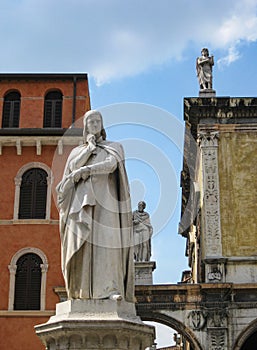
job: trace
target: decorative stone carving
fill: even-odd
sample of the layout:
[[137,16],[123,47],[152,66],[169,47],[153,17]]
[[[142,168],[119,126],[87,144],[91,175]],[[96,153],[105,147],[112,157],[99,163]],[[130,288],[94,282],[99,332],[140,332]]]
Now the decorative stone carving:
[[210,282],[222,282],[224,278],[225,273],[225,269],[224,264],[225,259],[218,259],[222,261],[218,262],[213,262],[211,259],[210,261],[206,260],[206,262],[208,265],[206,267],[206,271],[207,281]]
[[212,327],[227,327],[227,319],[228,313],[226,309],[214,309],[212,310],[208,310],[206,315],[208,316],[207,326],[211,328]]
[[204,196],[203,200],[204,222],[205,257],[219,257],[222,255],[221,236],[220,211],[219,196],[219,184],[218,161],[218,132],[212,132],[200,131],[198,138],[202,154],[203,182],[203,188]]
[[58,349],[67,350],[75,349],[80,350],[107,349],[126,350],[141,350],[154,344],[155,331],[153,326],[145,325],[136,314],[135,305],[124,301],[116,302],[109,300],[82,300],[74,299],[56,305],[56,315],[51,317],[47,323],[36,326],[36,331],[47,350],[54,350]]
[[227,350],[226,331],[227,330],[221,329],[211,329],[213,330],[209,330],[209,335],[208,333],[209,342],[208,340],[209,345],[208,349],[213,350]]
[[193,330],[199,330],[203,329],[206,323],[206,313],[200,310],[194,310],[190,312],[188,316],[190,324]]

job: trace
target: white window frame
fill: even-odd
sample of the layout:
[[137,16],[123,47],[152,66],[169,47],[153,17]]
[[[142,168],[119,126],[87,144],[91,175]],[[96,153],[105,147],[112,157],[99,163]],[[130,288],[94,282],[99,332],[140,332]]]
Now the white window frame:
[[[51,189],[53,181],[52,171],[51,170],[48,166],[43,163],[39,162],[30,162],[20,168],[14,180],[15,184],[15,189],[14,210],[14,214],[13,216],[14,220],[19,220],[19,209],[20,195],[20,191],[22,179],[23,174],[28,170],[32,168],[40,168],[46,171],[47,175],[47,185],[46,206],[46,215],[44,220],[50,220],[51,200]],[[25,219],[28,220],[39,220],[37,219]]]
[[30,247],[25,247],[27,248],[22,248],[22,249],[15,253],[11,260],[10,265],[8,266],[10,274],[9,291],[8,311],[13,311],[14,309],[15,287],[15,279],[17,267],[17,262],[20,257],[28,253],[32,253],[38,255],[42,260],[42,264],[40,265],[41,269],[41,289],[40,306],[40,310],[43,311],[45,310],[46,298],[46,280],[48,268],[48,263],[46,255],[39,249],[38,248]]

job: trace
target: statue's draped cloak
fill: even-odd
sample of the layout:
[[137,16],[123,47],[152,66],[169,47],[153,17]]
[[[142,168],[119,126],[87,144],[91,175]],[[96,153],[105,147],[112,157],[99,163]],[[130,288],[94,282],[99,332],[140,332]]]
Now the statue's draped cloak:
[[[63,178],[57,187],[58,203],[60,211],[60,232],[62,247],[62,269],[65,281],[68,298],[97,299],[107,298],[114,294],[120,294],[128,301],[133,301],[134,295],[134,273],[132,219],[130,198],[128,181],[124,165],[124,156],[122,146],[117,143],[111,143],[107,141],[101,141],[94,152],[87,152],[87,145],[82,145],[73,149],[67,161]],[[85,180],[81,179],[78,183],[73,183],[69,175],[76,169],[75,160],[83,153],[85,158],[84,165],[90,169],[90,176]]]
[[141,212],[137,210],[136,209],[133,213],[133,219],[138,223],[134,225],[134,237],[135,255],[136,261],[148,261],[150,260],[151,252],[151,239],[153,231],[153,229],[150,221],[150,217],[148,213],[146,212]]
[[209,58],[198,57],[196,61],[196,67],[199,83],[200,85],[204,87],[207,82],[211,88],[212,84],[212,68],[210,61],[209,63]]

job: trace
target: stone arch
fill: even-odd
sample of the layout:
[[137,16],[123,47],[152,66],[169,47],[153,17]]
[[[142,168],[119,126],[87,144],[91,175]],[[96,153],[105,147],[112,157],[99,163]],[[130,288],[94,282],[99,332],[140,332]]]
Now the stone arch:
[[109,335],[104,336],[103,340],[103,344],[104,348],[109,349],[109,348],[112,349],[116,347],[117,347],[117,342],[118,344],[117,337],[114,335],[109,334]]
[[[40,168],[44,170],[47,174],[47,186],[46,207],[46,214],[45,218],[46,220],[50,220],[51,200],[51,188],[53,180],[53,177],[51,169],[45,164],[40,162],[30,162],[21,167],[18,172],[14,180],[15,182],[15,190],[14,211],[14,220],[18,220],[19,209],[20,195],[20,190],[22,179],[23,174],[28,170],[32,168]],[[32,219],[35,220],[37,219]]]
[[13,255],[9,266],[8,266],[10,274],[9,293],[8,309],[9,311],[13,310],[14,305],[15,283],[15,277],[17,266],[17,262],[20,257],[28,253],[33,253],[37,255],[41,258],[42,262],[41,267],[41,281],[40,304],[40,310],[45,310],[46,285],[46,280],[48,267],[48,263],[46,255],[39,249],[37,248],[31,247],[27,247],[21,249]]
[[243,329],[237,338],[232,348],[232,350],[240,350],[249,337],[255,333],[256,331],[257,333],[257,319],[256,319],[250,323],[247,327]]
[[174,329],[184,336],[189,343],[193,346],[195,350],[204,350],[203,348],[196,337],[193,331],[184,324],[181,322],[167,315],[161,313],[157,311],[148,311],[146,312],[140,312],[139,316],[140,316],[143,321],[148,321],[157,322],[165,325],[173,329]]
[[71,350],[74,349],[81,348],[83,341],[83,339],[81,335],[77,334],[78,335],[72,335],[69,339],[69,345]]
[[100,338],[98,334],[90,334],[92,335],[88,335],[85,340],[85,343],[88,348],[93,347],[95,346],[96,348],[100,346],[99,343],[100,345]]

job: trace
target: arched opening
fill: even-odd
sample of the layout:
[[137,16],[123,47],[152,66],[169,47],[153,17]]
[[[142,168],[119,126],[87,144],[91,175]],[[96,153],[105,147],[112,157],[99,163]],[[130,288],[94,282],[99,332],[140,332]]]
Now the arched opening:
[[257,331],[254,333],[246,340],[241,348],[241,350],[256,350],[257,346]]
[[[48,220],[50,219],[51,199],[51,186],[53,178],[52,173],[49,167],[43,163],[39,162],[32,162],[26,164],[21,168],[19,170],[14,180],[15,184],[15,190],[14,213],[14,220],[23,219],[31,219]],[[32,184],[31,180],[38,182],[36,179],[38,176],[38,174],[41,174],[41,185]],[[32,203],[36,200],[39,195],[39,201],[34,209],[30,209],[31,205],[27,203]],[[40,217],[31,217],[31,213],[33,212],[38,214],[38,210],[40,213]],[[32,171],[30,174],[31,169],[38,169],[37,175]],[[35,191],[34,193],[32,187],[36,187]],[[24,208],[22,201],[26,202]],[[25,180],[25,174],[29,177]],[[22,189],[20,188],[23,184],[25,187]],[[32,192],[34,197],[32,199]],[[27,218],[23,217],[27,215]],[[25,182],[27,182],[26,187]]]
[[44,169],[38,168],[31,168],[24,173],[22,177],[20,192],[19,215],[19,219],[45,219],[46,215],[47,186],[47,173]]
[[40,249],[32,247],[26,247],[16,252],[12,258],[9,266],[8,266],[10,273],[9,296],[8,310],[45,310],[46,284],[48,265],[47,257]]
[[156,337],[155,343],[156,349],[170,349],[170,348],[175,350],[178,349],[191,349],[188,347],[186,348],[187,345],[182,336],[175,330],[163,324],[155,322],[144,322],[147,324],[151,325],[155,327]]
[[56,90],[55,91],[51,91],[47,93],[45,97],[44,110],[44,128],[50,127],[51,128],[60,128],[62,125],[62,106],[63,96],[61,92]]
[[42,259],[37,255],[33,253],[28,253],[23,255],[18,259],[15,280],[14,306],[14,310],[40,310],[41,306],[40,304],[41,296],[41,271]]
[[[143,321],[156,327],[156,349],[161,349],[165,350],[170,348],[176,350],[178,349],[183,350],[203,350],[198,340],[192,330],[179,321],[162,313],[147,311],[139,314],[139,315]],[[164,339],[164,331],[165,333],[165,342],[160,341],[160,339]],[[163,325],[166,326],[164,329]],[[157,326],[159,329],[158,331]]]
[[14,128],[19,127],[20,111],[20,101],[21,97],[19,92],[15,91],[14,91],[7,93],[4,98],[3,108],[2,121],[2,128]]
[[255,319],[245,328],[242,330],[240,334],[237,338],[235,343],[233,347],[233,350],[254,350],[256,349],[257,339],[257,319]]

